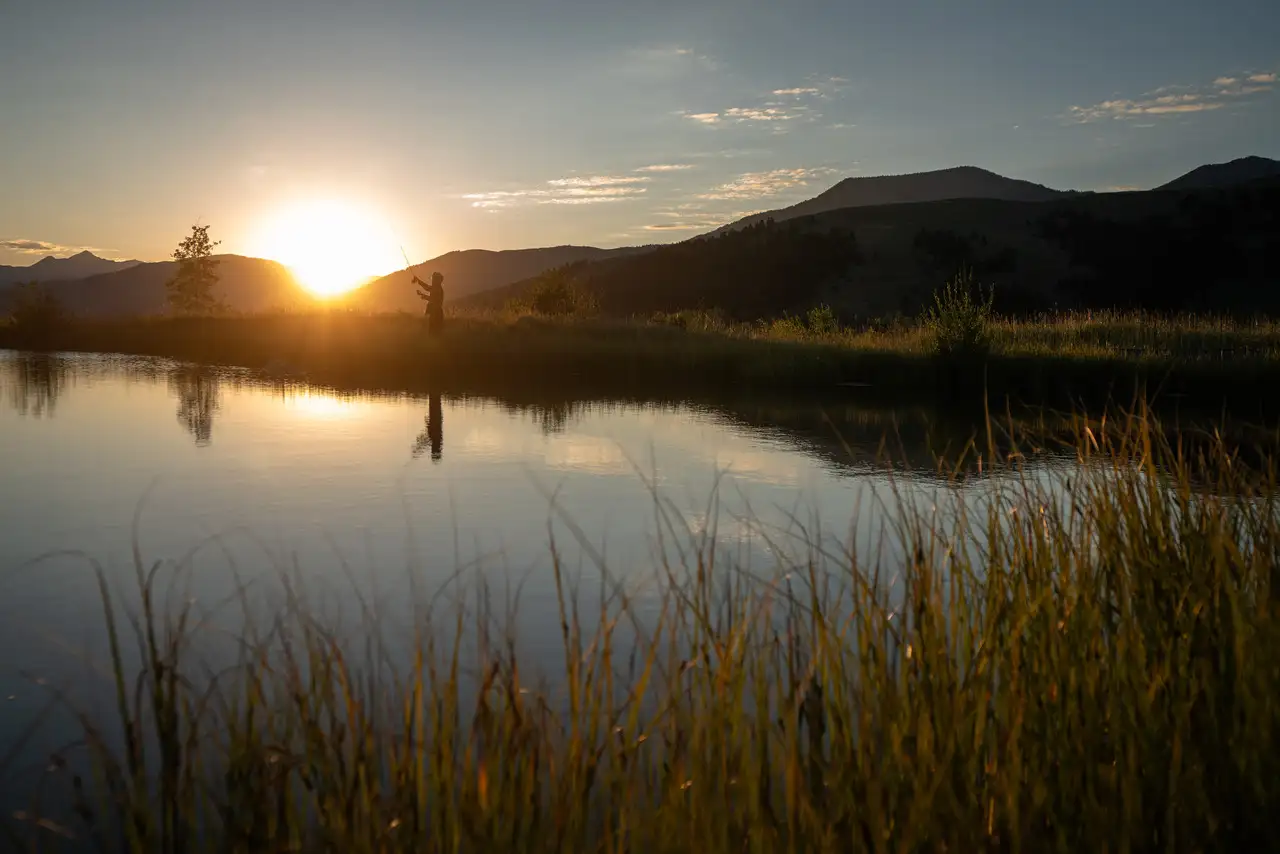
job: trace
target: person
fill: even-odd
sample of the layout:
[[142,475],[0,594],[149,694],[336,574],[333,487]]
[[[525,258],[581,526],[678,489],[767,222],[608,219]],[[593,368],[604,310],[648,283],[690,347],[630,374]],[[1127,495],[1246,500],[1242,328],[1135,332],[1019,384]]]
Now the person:
[[429,335],[438,335],[442,329],[444,316],[443,307],[444,298],[443,275],[438,272],[432,272],[430,286],[414,275],[413,282],[422,287],[427,288],[425,292],[418,290],[419,297],[426,301],[425,313],[427,318]]

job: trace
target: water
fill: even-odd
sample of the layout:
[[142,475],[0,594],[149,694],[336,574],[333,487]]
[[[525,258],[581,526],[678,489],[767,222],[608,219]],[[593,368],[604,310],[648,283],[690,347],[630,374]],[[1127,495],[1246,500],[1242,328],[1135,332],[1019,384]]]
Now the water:
[[[249,586],[290,574],[321,607],[358,612],[362,600],[386,627],[404,624],[410,603],[439,595],[446,606],[484,580],[519,632],[522,654],[553,669],[562,658],[551,558],[553,537],[563,565],[586,597],[620,586],[632,592],[639,610],[658,601],[658,567],[688,568],[699,551],[767,576],[805,565],[818,546],[838,563],[856,542],[860,560],[896,564],[891,485],[914,507],[931,508],[943,493],[966,500],[991,486],[987,480],[966,487],[927,475],[932,446],[962,443],[965,436],[937,430],[927,413],[862,413],[851,402],[794,405],[742,400],[715,406],[553,402],[537,406],[482,399],[345,394],[233,370],[215,371],[153,360],[83,355],[45,355],[0,353],[0,661],[0,750],[45,708],[51,689],[74,691],[92,705],[107,701],[103,620],[95,564],[120,602],[137,606],[136,574],[162,560],[160,589],[169,608],[191,601],[222,626],[228,597],[245,588],[250,605],[268,610],[279,604],[278,585]],[[878,443],[896,423],[902,455],[923,465],[925,474],[890,473],[876,461]]]

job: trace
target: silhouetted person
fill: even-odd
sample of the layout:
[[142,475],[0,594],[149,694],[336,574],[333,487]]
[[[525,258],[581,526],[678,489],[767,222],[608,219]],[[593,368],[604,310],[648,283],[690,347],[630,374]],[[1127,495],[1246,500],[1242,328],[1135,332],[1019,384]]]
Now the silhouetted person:
[[444,290],[442,286],[443,276],[438,272],[433,272],[429,285],[415,276],[412,282],[427,289],[424,293],[419,289],[418,294],[420,298],[426,301],[426,313],[429,335],[438,335],[442,329],[444,317],[443,307],[444,297]]
[[429,397],[429,405],[428,414],[425,419],[425,431],[418,436],[414,444],[413,456],[416,460],[429,445],[432,462],[439,462],[442,458],[442,406],[441,395],[432,393]]

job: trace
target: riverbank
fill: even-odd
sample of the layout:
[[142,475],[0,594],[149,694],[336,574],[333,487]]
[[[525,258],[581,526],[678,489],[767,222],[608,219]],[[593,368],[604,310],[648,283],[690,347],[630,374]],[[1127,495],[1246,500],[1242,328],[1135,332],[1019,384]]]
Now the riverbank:
[[[0,817],[0,839],[21,851],[84,844],[103,851],[601,852],[948,851],[1264,851],[1280,846],[1280,713],[1280,517],[1275,466],[1244,476],[1221,445],[1190,458],[1137,419],[1100,437],[1077,435],[1080,464],[1049,479],[1018,476],[1018,457],[1004,459],[1005,486],[973,497],[941,489],[936,506],[900,507],[887,565],[863,565],[814,544],[807,562],[751,571],[715,559],[695,534],[683,566],[654,567],[655,587],[614,587],[602,562],[603,596],[579,595],[571,573],[554,577],[563,665],[538,673],[505,619],[500,582],[490,597],[474,575],[412,611],[412,625],[394,624],[353,594],[346,623],[307,598],[304,566],[281,570],[281,600],[257,586],[236,602],[203,603],[171,597],[182,572],[138,557],[137,623],[131,627],[119,603],[123,592],[102,586],[110,642],[90,658],[115,680],[115,703],[73,709],[84,736],[46,760],[28,808]],[[226,631],[237,607],[252,613],[231,666],[211,667],[199,656],[201,633]],[[260,613],[266,601],[282,601],[278,613]],[[74,703],[50,685],[54,705]]]
[[[845,395],[863,401],[979,404],[985,394],[991,405],[1098,409],[1107,404],[1129,405],[1140,392],[1160,403],[1215,412],[1226,406],[1252,419],[1280,406],[1257,391],[1280,379],[1280,329],[1270,326],[1234,326],[1193,318],[1179,322],[1108,316],[991,324],[991,352],[981,359],[944,359],[933,356],[928,331],[915,325],[876,330],[811,330],[793,319],[765,325],[724,325],[701,316],[670,318],[664,322],[558,321],[528,317],[454,317],[441,339],[428,339],[421,318],[404,315],[364,315],[334,312],[299,315],[137,319],[68,323],[46,333],[38,343],[42,349],[158,356],[203,364],[236,366],[298,376],[333,387],[445,393],[515,394],[546,390],[581,398],[621,393],[638,396],[695,397],[729,388]],[[0,328],[0,348],[31,346],[14,328]]]

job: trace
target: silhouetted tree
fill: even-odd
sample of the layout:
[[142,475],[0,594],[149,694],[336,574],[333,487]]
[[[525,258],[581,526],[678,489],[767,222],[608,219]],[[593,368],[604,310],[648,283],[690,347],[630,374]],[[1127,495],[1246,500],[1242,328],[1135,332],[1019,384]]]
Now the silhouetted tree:
[[50,342],[51,337],[71,316],[61,301],[44,285],[37,282],[15,285],[10,294],[10,314],[18,339],[24,347],[39,348]]
[[178,312],[190,314],[205,314],[222,310],[225,306],[213,295],[213,288],[218,280],[218,259],[213,257],[212,251],[221,241],[211,241],[208,235],[209,226],[193,225],[191,234],[181,242],[172,256],[179,264],[177,271],[166,283],[168,303]]
[[863,260],[854,233],[844,229],[819,229],[806,219],[779,223],[767,220],[739,229],[660,247],[644,254],[594,262],[580,266],[571,277],[576,285],[591,293],[602,312],[618,315],[721,309],[730,319],[754,319],[814,305],[824,286],[846,275]]

